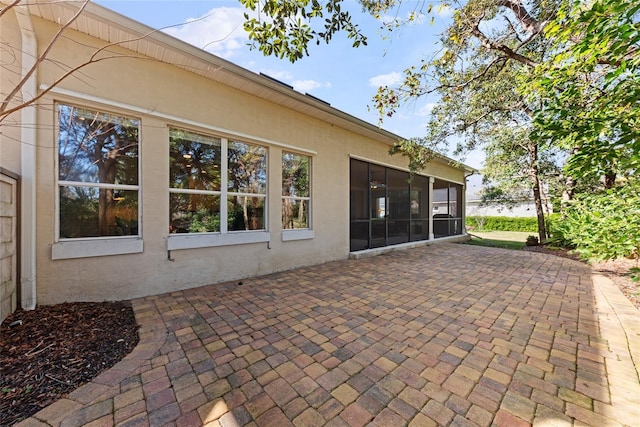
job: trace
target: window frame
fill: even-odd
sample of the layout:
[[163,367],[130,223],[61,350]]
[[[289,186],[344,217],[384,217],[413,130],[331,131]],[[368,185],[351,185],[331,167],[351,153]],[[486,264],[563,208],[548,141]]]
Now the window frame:
[[[172,187],[171,176],[171,167],[169,164],[169,204],[171,204],[171,194],[184,194],[193,195],[216,196],[219,198],[220,207],[218,211],[219,217],[219,222],[222,217],[222,200],[223,168],[223,141],[221,137],[206,134],[175,126],[168,126],[169,162],[171,157],[171,134],[172,130],[181,131],[207,138],[214,140],[218,140],[220,148],[219,160],[220,160],[219,172],[220,176],[220,188],[217,190],[191,189]],[[171,234],[190,235],[208,233],[220,233],[223,226],[222,222],[220,222],[220,231],[179,233],[169,233]],[[171,209],[169,209],[169,215],[171,216]],[[170,226],[171,228],[171,218],[169,219]],[[214,143],[209,145],[215,147]]]
[[[269,181],[269,147],[235,138],[223,138],[223,146],[227,156],[224,178],[221,181],[221,189],[223,192],[223,197],[221,197],[221,209],[224,201],[225,217],[226,219],[224,229],[221,226],[221,234],[240,233],[245,233],[265,231],[269,231],[268,223]],[[229,187],[229,144],[236,143],[251,145],[264,148],[265,178],[264,193],[253,193],[246,191],[232,191]],[[263,199],[263,218],[264,228],[256,230],[228,230],[228,214],[227,210],[230,197],[254,197]]]
[[281,193],[282,207],[284,204],[285,200],[293,200],[303,202],[307,202],[307,208],[306,217],[307,227],[301,228],[285,228],[283,222],[284,218],[282,208],[280,213],[281,217],[282,236],[282,240],[286,241],[313,238],[312,197],[312,173],[313,167],[312,163],[313,157],[309,155],[286,150],[282,150],[281,157],[281,178],[282,192],[284,192],[284,155],[290,155],[308,158],[308,169],[307,173],[308,187],[308,196],[288,196]]
[[[193,129],[184,126],[169,124],[169,129],[178,129],[220,140],[221,153],[220,172],[220,191],[204,190],[208,195],[216,195],[220,197],[220,232],[169,233],[167,237],[167,250],[177,250],[201,248],[266,242],[270,242],[270,233],[268,225],[269,213],[268,205],[269,201],[269,146],[244,139]],[[232,191],[228,188],[229,178],[229,145],[231,141],[261,147],[265,150],[264,158],[266,180],[264,193],[249,193]],[[256,230],[228,230],[228,198],[235,196],[260,197],[264,199],[264,229]],[[201,195],[201,190],[189,190],[194,191]],[[170,194],[173,188],[169,187]]]
[[[56,190],[54,197],[54,242],[51,248],[52,260],[137,253],[143,252],[142,196],[142,140],[141,136],[143,123],[142,118],[128,112],[119,112],[96,105],[83,105],[79,103],[62,100],[53,100],[54,157],[54,186]],[[100,114],[106,114],[117,117],[137,121],[138,134],[136,168],[137,166],[137,184],[116,184],[61,180],[60,175],[60,111],[61,107],[85,110]],[[137,192],[137,235],[112,236],[64,237],[60,235],[61,225],[60,210],[61,206],[60,191],[64,187],[105,188]]]

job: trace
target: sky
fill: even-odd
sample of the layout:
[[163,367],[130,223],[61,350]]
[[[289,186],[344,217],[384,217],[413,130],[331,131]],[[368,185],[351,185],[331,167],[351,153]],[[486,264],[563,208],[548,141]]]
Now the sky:
[[[245,11],[237,0],[183,0],[179,1],[117,0],[97,0],[99,4],[154,28],[163,28],[167,33],[254,72],[266,74],[292,86],[299,92],[308,93],[329,103],[334,107],[372,124],[378,124],[379,116],[372,100],[379,86],[395,86],[402,80],[403,70],[419,63],[421,59],[429,59],[439,48],[439,38],[452,16],[451,10],[442,7],[436,15],[433,24],[428,17],[389,33],[381,28],[381,22],[364,13],[356,0],[345,0],[344,4],[367,38],[368,45],[355,48],[344,34],[334,37],[330,44],[310,45],[309,55],[292,64],[288,60],[265,56],[257,50],[250,50],[248,36],[242,27]],[[430,112],[438,99],[425,97],[404,106],[391,118],[385,117],[380,127],[406,138],[424,136]],[[457,159],[472,167],[481,168],[481,153],[472,153],[465,158]],[[401,17],[409,14],[415,2],[404,2],[408,5],[398,13]]]

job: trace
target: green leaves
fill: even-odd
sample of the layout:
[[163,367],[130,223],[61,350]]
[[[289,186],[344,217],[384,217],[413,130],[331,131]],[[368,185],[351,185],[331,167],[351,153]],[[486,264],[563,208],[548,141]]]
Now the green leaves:
[[542,103],[535,116],[533,138],[543,143],[553,144],[566,148],[577,148],[577,153],[568,163],[568,172],[578,177],[588,174],[597,175],[613,170],[622,174],[630,173],[639,167],[640,137],[640,27],[637,15],[640,8],[636,0],[597,0],[587,8],[579,1],[566,3],[556,19],[547,26],[544,34],[554,42],[555,57],[536,69],[534,90],[528,93],[535,94]]
[[[514,195],[540,192],[541,178],[549,186],[567,177],[567,193],[588,189],[570,208],[567,233],[587,256],[607,257],[631,252],[637,254],[640,214],[637,210],[639,186],[634,183],[635,193],[616,188],[613,193],[595,193],[603,176],[607,187],[631,178],[640,170],[640,4],[637,0],[547,0],[540,2],[470,0],[454,4],[453,21],[442,35],[440,51],[404,71],[404,80],[399,86],[380,88],[373,100],[381,118],[393,115],[403,105],[431,93],[439,96],[424,137],[400,141],[390,151],[408,157],[411,171],[419,171],[433,158],[435,149],[445,149],[450,137],[458,136],[457,154],[482,147],[487,151],[486,173],[502,194]],[[295,61],[308,54],[309,43],[328,43],[339,33],[345,33],[356,47],[366,44],[366,39],[344,9],[343,0],[239,0],[254,12],[261,7],[259,18],[247,19],[245,27],[254,46],[264,53]],[[403,3],[399,0],[359,0],[364,10],[379,19]],[[395,19],[382,25],[390,31],[416,18],[418,12],[434,15],[436,8],[426,3],[406,3],[414,7],[405,21],[396,10]],[[555,164],[558,157],[567,159],[565,172],[560,173]]]
[[310,43],[314,41],[318,44],[322,42],[329,43],[335,34],[345,32],[348,38],[353,40],[353,47],[358,47],[367,44],[366,38],[352,21],[349,13],[342,10],[342,0],[331,0],[321,3],[317,0],[268,0],[264,1],[252,0],[239,0],[246,8],[259,14],[259,18],[251,18],[245,12],[245,19],[244,28],[252,42],[251,47],[260,51],[266,56],[272,55],[294,62],[309,55],[308,48]]
[[607,260],[622,257],[628,257],[637,259],[640,254],[640,180],[629,181],[624,185],[594,194],[584,193],[578,196],[566,209],[565,216],[555,227],[555,232],[562,235],[563,239],[573,245],[584,258],[596,260]]
[[410,174],[413,175],[415,172],[423,170],[430,161],[437,157],[437,154],[434,150],[435,147],[429,147],[429,142],[423,138],[413,138],[399,141],[389,150],[390,155],[399,154],[408,158]]

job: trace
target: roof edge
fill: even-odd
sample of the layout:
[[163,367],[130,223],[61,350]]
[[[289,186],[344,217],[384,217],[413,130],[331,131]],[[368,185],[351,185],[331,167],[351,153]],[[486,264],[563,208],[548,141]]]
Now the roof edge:
[[[291,98],[299,102],[356,126],[362,129],[364,135],[377,135],[379,141],[391,146],[404,138],[392,132],[331,106],[328,102],[307,94],[299,92],[267,76],[249,70],[163,32],[166,27],[156,29],[99,4],[89,1],[82,13],[107,24],[153,41],[172,51],[188,56],[201,62],[205,65],[223,69],[242,78]],[[436,161],[469,172],[477,173],[478,170],[436,152]],[[57,6],[77,11],[85,1],[68,1],[57,3]],[[32,13],[45,19],[47,18],[38,14],[33,5],[30,9]],[[103,39],[98,34],[88,34],[96,38]]]

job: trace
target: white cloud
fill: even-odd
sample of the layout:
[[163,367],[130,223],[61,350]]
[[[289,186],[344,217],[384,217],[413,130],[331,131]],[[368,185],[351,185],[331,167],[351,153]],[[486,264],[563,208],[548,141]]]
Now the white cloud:
[[266,69],[262,69],[261,72],[262,73],[268,76],[273,78],[284,82],[292,80],[293,78],[292,74],[288,71],[279,71]]
[[434,17],[447,18],[452,17],[455,9],[444,3],[437,6],[434,6],[430,11],[426,13],[421,10],[408,11],[405,16],[401,17],[390,15],[383,15],[380,19],[384,25],[390,25],[398,22],[401,26],[406,25],[421,25],[430,22]]
[[453,15],[454,11],[455,10],[448,5],[442,4],[444,5],[439,6],[436,11],[437,15],[441,17],[449,17]]
[[470,166],[478,169],[482,169],[483,167],[486,155],[485,155],[484,151],[480,150],[474,150],[467,154],[466,156],[462,161],[466,164]]
[[214,8],[200,18],[190,18],[182,25],[165,29],[164,32],[170,35],[180,39],[197,47],[202,48],[224,58],[229,58],[246,46],[248,40],[247,33],[243,30],[244,16],[243,17],[244,9],[231,7]]
[[328,83],[323,83],[313,80],[295,80],[291,83],[297,91],[304,92],[309,92],[315,89],[320,88],[330,88],[332,84]]
[[423,117],[430,116],[432,111],[436,105],[436,103],[427,103],[418,110],[417,115],[421,117]]
[[390,73],[376,76],[369,79],[369,85],[373,87],[390,86],[399,84],[402,80],[402,74],[399,72],[392,72]]

